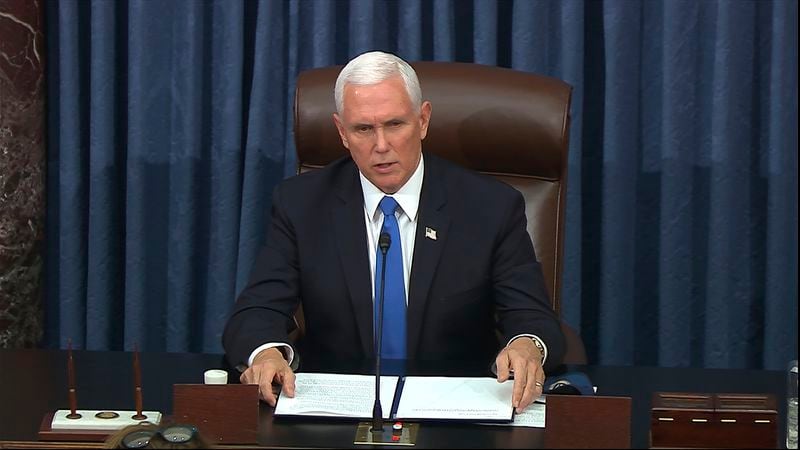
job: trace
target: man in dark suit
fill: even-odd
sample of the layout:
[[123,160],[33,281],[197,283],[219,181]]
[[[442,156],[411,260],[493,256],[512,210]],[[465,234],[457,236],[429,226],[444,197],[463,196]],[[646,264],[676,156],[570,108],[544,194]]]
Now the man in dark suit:
[[[335,89],[337,111],[333,117],[344,146],[351,154],[322,169],[286,180],[274,190],[272,217],[267,243],[260,253],[249,284],[239,298],[222,338],[230,363],[247,366],[240,381],[260,385],[260,396],[272,406],[276,400],[270,384],[280,382],[286,395],[294,396],[294,374],[290,366],[297,351],[343,358],[372,358],[376,344],[375,328],[382,315],[376,312],[381,280],[386,279],[381,355],[392,358],[453,360],[485,358],[496,362],[499,382],[514,374],[513,405],[520,411],[541,395],[545,364],[549,369],[559,364],[566,348],[556,315],[550,307],[542,275],[526,225],[523,197],[510,186],[467,170],[421,151],[433,108],[429,102],[423,101],[416,74],[405,61],[390,54],[372,51],[353,59],[340,73]],[[307,331],[301,348],[292,347],[287,333],[298,304],[302,303]]]

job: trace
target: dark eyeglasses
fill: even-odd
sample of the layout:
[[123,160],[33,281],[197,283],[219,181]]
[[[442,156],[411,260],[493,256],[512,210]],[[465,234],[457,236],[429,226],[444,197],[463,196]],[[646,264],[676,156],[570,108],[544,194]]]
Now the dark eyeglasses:
[[132,449],[145,448],[156,434],[160,435],[165,441],[172,443],[185,443],[191,441],[197,434],[197,428],[191,425],[177,424],[162,428],[147,430],[141,430],[133,431],[124,436],[122,440],[122,444],[124,448]]

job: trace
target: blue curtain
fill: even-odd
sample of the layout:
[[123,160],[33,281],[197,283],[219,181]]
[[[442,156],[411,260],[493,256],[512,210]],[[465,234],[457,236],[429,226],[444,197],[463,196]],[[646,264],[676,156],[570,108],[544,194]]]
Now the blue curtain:
[[797,355],[797,1],[641,1],[436,0],[94,1],[64,0],[46,3],[49,68],[46,346],[63,347],[68,339],[83,348],[219,352],[221,329],[238,292],[243,288],[263,235],[272,186],[295,170],[291,117],[295,76],[307,68],[341,64],[362,51],[377,49],[394,52],[408,60],[462,61],[501,66],[558,77],[574,86],[570,150],[562,316],[582,333],[591,362],[601,364],[752,368],[780,368]]

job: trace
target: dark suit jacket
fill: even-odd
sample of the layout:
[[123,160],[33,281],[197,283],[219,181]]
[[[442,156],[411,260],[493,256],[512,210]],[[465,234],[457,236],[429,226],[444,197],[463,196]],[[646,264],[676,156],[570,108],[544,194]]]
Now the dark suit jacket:
[[[559,364],[566,348],[557,316],[551,309],[541,271],[526,226],[523,196],[512,187],[426,153],[424,175],[409,290],[407,348],[409,359],[485,359],[490,363],[509,338],[522,333],[537,334],[548,346],[547,369]],[[307,356],[317,354],[349,359],[370,358],[373,354],[373,302],[362,193],[357,167],[348,156],[324,168],[285,180],[273,192],[272,218],[267,241],[256,261],[249,286],[241,293],[223,334],[223,344],[232,365],[242,364],[256,347],[268,342],[290,342],[288,334],[296,307],[302,301],[307,333],[296,350]],[[426,227],[436,230],[436,240],[425,237]],[[498,342],[496,330],[500,331],[504,342]]]

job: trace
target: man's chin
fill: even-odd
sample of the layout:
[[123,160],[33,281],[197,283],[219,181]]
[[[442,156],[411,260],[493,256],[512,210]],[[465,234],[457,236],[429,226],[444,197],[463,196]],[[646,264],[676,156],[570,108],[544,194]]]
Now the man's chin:
[[393,194],[397,192],[399,190],[400,186],[398,183],[394,182],[382,182],[384,183],[375,184],[383,193],[388,194]]
[[366,177],[373,185],[386,194],[393,194],[401,187],[400,178],[396,173],[386,174],[376,173],[374,170]]
[[392,195],[396,193],[399,189],[399,187],[392,185],[394,186],[385,186],[387,187],[378,186],[379,189],[384,193],[388,195]]

